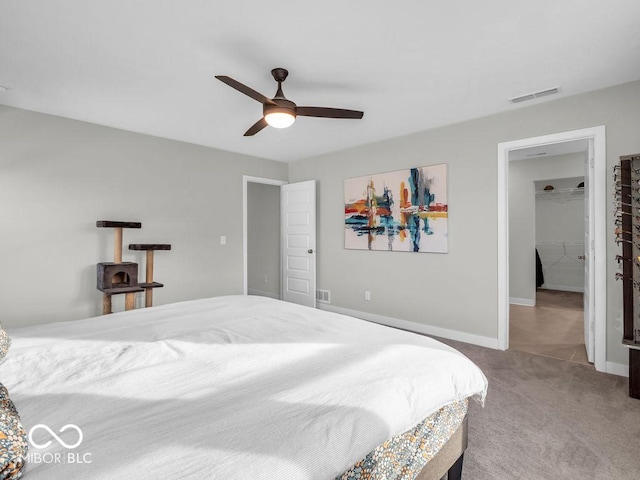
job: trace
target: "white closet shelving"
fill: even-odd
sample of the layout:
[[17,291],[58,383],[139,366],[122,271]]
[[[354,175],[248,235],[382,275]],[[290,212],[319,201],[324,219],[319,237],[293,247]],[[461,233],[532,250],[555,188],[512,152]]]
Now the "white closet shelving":
[[538,199],[547,200],[562,204],[565,204],[570,201],[578,200],[583,201],[584,199],[584,188],[558,188],[560,189],[548,190],[536,190],[536,197]]

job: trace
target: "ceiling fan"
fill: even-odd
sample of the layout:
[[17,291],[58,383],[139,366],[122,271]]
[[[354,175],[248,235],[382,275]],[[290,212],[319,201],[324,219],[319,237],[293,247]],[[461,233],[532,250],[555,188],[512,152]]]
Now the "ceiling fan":
[[278,84],[277,92],[274,97],[270,99],[247,86],[227,76],[217,75],[217,79],[263,104],[263,117],[259,120],[245,132],[243,136],[253,136],[268,125],[277,128],[287,128],[293,124],[297,116],[352,119],[361,119],[364,113],[360,111],[325,107],[299,106],[285,97],[282,91],[282,84],[290,73],[284,68],[276,68],[271,71],[273,77]]

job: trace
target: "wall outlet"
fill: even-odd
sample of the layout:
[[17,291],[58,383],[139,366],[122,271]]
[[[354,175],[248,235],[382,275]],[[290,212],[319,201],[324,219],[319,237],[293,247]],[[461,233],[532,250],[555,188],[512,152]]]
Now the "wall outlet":
[[220,235],[220,245],[226,245],[227,241],[227,240],[226,236],[222,235],[221,237]]
[[370,301],[371,299],[371,295],[370,291],[365,291],[364,293],[364,297],[365,301]]

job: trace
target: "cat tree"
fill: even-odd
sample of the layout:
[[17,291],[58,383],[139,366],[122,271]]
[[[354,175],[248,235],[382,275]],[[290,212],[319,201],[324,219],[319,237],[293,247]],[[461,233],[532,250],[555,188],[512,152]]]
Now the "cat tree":
[[147,251],[146,278],[144,283],[138,283],[138,264],[133,262],[122,262],[123,228],[141,229],[142,224],[138,222],[106,221],[96,221],[97,228],[114,228],[114,262],[102,262],[97,264],[97,289],[103,292],[103,314],[112,314],[112,295],[119,294],[125,294],[125,310],[131,310],[135,308],[136,293],[145,291],[145,307],[152,307],[152,289],[163,287],[163,284],[153,281],[153,254],[155,250],[171,250],[171,244],[129,244],[129,250],[142,250]]

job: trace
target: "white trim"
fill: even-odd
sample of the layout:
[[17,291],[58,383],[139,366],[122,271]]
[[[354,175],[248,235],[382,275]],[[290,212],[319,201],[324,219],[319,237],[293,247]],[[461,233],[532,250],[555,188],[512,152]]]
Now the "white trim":
[[248,239],[247,235],[248,217],[247,190],[247,186],[248,182],[280,186],[288,183],[287,181],[258,177],[243,175],[243,294],[248,295]]
[[594,286],[595,300],[594,304],[595,326],[595,354],[594,363],[596,370],[601,371],[606,368],[607,354],[607,306],[606,302],[607,282],[607,252],[606,248],[607,234],[607,217],[605,208],[608,203],[606,196],[607,170],[606,161],[606,135],[605,126],[597,127],[592,135],[594,160],[594,176],[589,194],[593,196],[594,214],[594,229],[592,238],[594,265]]
[[562,291],[580,293],[584,293],[584,287],[578,287],[559,285],[549,285],[545,283],[542,287],[539,287],[544,290],[549,290]]
[[280,300],[280,295],[275,293],[271,292],[262,291],[257,289],[253,289],[249,288],[248,291],[248,295],[254,295],[268,297]]
[[498,214],[498,221],[497,244],[498,254],[497,258],[498,280],[498,303],[497,307],[498,323],[498,348],[502,350],[508,350],[509,330],[509,239],[508,220],[509,216],[508,193],[508,149],[502,144],[498,144],[497,200]]
[[509,151],[514,150],[575,140],[586,139],[593,141],[594,151],[594,161],[593,178],[589,179],[590,196],[594,198],[589,218],[593,218],[595,227],[590,233],[594,247],[593,254],[594,268],[590,272],[595,278],[594,298],[595,334],[595,353],[594,364],[597,371],[606,371],[606,220],[605,210],[606,200],[606,130],[604,125],[595,127],[499,143],[498,148],[498,177],[497,181],[498,213],[498,341],[500,349],[507,350],[509,345],[509,277],[508,260],[509,256],[508,227],[509,214],[507,197],[508,193],[508,173]]
[[611,362],[606,362],[606,373],[625,377],[629,377],[629,366],[627,365]]
[[396,328],[407,330],[412,332],[454,340],[489,348],[498,349],[498,343],[496,338],[486,337],[478,335],[421,324],[409,321],[366,312],[359,311],[327,304],[318,304],[317,308],[323,310],[350,316]]
[[537,304],[536,303],[535,299],[530,299],[514,297],[509,297],[509,303],[513,305],[517,305],[533,307]]

